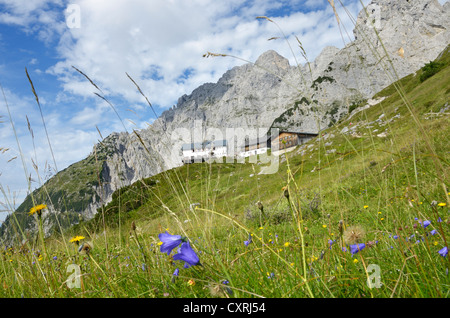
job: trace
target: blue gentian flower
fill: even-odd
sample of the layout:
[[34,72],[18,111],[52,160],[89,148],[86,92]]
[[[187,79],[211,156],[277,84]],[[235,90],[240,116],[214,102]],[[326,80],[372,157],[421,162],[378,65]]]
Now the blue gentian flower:
[[440,250],[438,252],[441,256],[446,257],[448,253],[448,247],[445,247]]
[[435,235],[437,232],[437,230],[435,229],[431,231],[430,232],[431,235]]
[[201,265],[198,257],[190,245],[191,244],[187,241],[182,243],[180,248],[178,254],[177,254],[173,256],[173,260],[180,260],[185,261],[185,268],[192,266],[199,265]]
[[365,248],[367,246],[363,243],[358,243],[360,244],[356,244],[350,245],[350,250],[352,255],[357,253],[359,251]]
[[163,243],[160,247],[160,251],[163,253],[167,253],[167,255],[169,255],[173,249],[180,245],[181,243],[185,241],[186,240],[179,235],[172,235],[167,232],[159,234],[159,238],[162,243]]
[[398,235],[394,235],[393,237],[394,239],[398,239],[399,236]]
[[423,227],[425,228],[431,224],[431,221],[427,220],[423,222]]
[[437,221],[437,222],[441,223],[442,221],[441,217],[439,217]]

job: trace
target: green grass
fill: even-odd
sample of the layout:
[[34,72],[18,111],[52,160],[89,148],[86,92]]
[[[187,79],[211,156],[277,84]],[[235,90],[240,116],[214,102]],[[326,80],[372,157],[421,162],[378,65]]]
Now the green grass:
[[[449,256],[443,257],[438,253],[450,240],[449,220],[449,119],[446,113],[429,117],[440,110],[449,99],[450,75],[450,55],[448,49],[440,59],[441,70],[422,81],[424,69],[386,88],[374,97],[387,97],[382,102],[337,123],[306,144],[285,155],[276,174],[259,175],[261,165],[249,163],[241,164],[191,164],[167,171],[118,190],[110,203],[102,207],[92,220],[84,221],[62,233],[57,233],[46,239],[32,239],[23,246],[14,246],[2,252],[0,296],[5,297],[156,297],[160,298],[211,297],[320,297],[328,298],[371,297],[420,297],[447,298],[449,294]],[[169,256],[160,252],[158,234],[166,231],[187,237],[203,265],[183,269],[183,262],[173,261],[173,253]],[[362,228],[364,233],[355,242],[367,244],[365,248],[353,255],[349,252],[351,241],[348,231],[353,225]],[[83,235],[92,248],[88,256],[78,253],[78,245],[68,241],[74,235]],[[71,274],[67,269],[72,263],[80,267],[80,288],[71,288],[67,281]],[[374,276],[367,269],[375,265],[380,271],[380,288],[371,288],[366,282]],[[83,182],[89,182],[89,168],[80,170]],[[353,128],[353,134],[341,134],[345,127]],[[264,214],[255,204],[262,201]],[[199,203],[196,209],[189,208],[192,203]],[[180,271],[178,276],[172,275],[177,267]],[[64,183],[54,188],[64,190]],[[91,161],[78,163],[84,167]],[[425,229],[424,221],[432,222]],[[246,245],[250,234],[252,242]]]

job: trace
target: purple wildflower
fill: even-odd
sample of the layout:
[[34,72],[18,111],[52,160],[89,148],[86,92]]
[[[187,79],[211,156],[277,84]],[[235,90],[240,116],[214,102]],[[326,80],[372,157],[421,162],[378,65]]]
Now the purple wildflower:
[[431,235],[435,235],[437,232],[437,230],[435,229],[431,231],[430,232]]
[[330,239],[328,241],[329,247],[331,250],[332,244],[336,241],[334,241]]
[[181,243],[185,241],[180,235],[172,235],[166,232],[164,233],[159,234],[159,238],[162,243],[163,243],[160,248],[161,253],[167,253],[167,255],[169,255],[173,249],[180,245]]
[[185,268],[192,266],[199,265],[201,265],[198,257],[190,245],[188,241],[182,243],[180,248],[179,248],[179,253],[173,256],[173,260],[180,260],[185,261]]
[[252,242],[252,238],[251,234],[249,234],[248,239],[247,241],[244,241],[245,246],[247,246]]
[[438,252],[441,256],[446,257],[448,253],[448,247],[445,247],[440,250]]
[[425,228],[431,224],[431,221],[427,220],[423,222],[423,227]]
[[363,243],[358,243],[360,244],[356,244],[350,245],[350,250],[352,255],[356,254],[359,251],[365,248],[367,246]]

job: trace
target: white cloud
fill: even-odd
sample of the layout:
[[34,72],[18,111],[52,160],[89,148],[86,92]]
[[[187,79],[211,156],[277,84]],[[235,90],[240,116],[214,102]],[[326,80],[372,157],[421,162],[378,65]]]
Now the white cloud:
[[53,39],[63,31],[63,24],[60,20],[61,15],[60,10],[55,10],[55,8],[63,8],[63,0],[0,0],[0,5],[3,10],[0,14],[0,23],[19,27],[28,34],[37,34],[37,37],[46,44],[50,43]]
[[[281,3],[270,1],[257,1],[253,2],[233,1],[229,2],[206,0],[200,1],[168,1],[162,0],[146,1],[142,0],[128,1],[99,1],[79,0],[81,16],[81,29],[65,29],[58,48],[62,60],[48,71],[57,75],[64,84],[64,89],[68,92],[89,97],[92,93],[92,86],[79,84],[87,81],[71,68],[72,64],[83,71],[109,94],[121,96],[131,102],[142,102],[143,100],[125,74],[130,74],[142,88],[152,102],[164,108],[170,107],[181,95],[189,93],[204,82],[214,82],[228,69],[243,62],[231,59],[205,59],[201,56],[208,51],[231,54],[253,61],[266,50],[273,49],[291,59],[291,54],[287,46],[283,41],[269,42],[268,38],[279,35],[278,29],[272,24],[266,21],[256,21],[256,16],[265,14],[271,9],[278,7]],[[330,7],[322,6],[321,10],[311,12],[307,14],[298,13],[275,20],[287,35],[298,35],[312,57],[317,56],[325,45],[343,45]],[[192,71],[188,79],[182,82],[177,79],[190,67]],[[152,79],[150,75],[155,75],[155,69],[158,69],[158,80]],[[331,19],[332,28],[328,26]]]

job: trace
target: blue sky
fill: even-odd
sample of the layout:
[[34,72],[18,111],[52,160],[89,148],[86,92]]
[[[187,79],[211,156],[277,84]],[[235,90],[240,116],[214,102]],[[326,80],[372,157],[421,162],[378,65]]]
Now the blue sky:
[[[288,37],[292,46],[296,47],[295,35],[300,38],[310,59],[314,59],[325,46],[332,45],[342,48],[344,44],[331,7],[327,0],[259,0],[255,1],[235,0],[95,0],[0,0],[0,83],[5,96],[0,91],[0,210],[10,210],[12,206],[20,204],[28,192],[27,176],[32,176],[31,189],[38,187],[51,175],[86,157],[100,138],[97,127],[104,138],[114,131],[124,131],[122,124],[108,104],[94,95],[95,88],[71,66],[77,67],[92,79],[101,89],[104,95],[116,108],[128,131],[146,128],[156,117],[126,75],[127,72],[140,86],[159,114],[176,103],[178,98],[206,82],[216,82],[225,71],[244,62],[231,58],[202,58],[205,52],[228,53],[254,62],[260,54],[272,48],[290,60],[293,66],[295,61],[285,40],[267,41],[272,37],[281,35],[275,25],[255,18],[260,15],[274,19]],[[37,92],[55,160],[51,155],[40,112],[26,76],[26,67]],[[335,1],[342,23],[351,37],[353,26],[350,18],[340,5],[340,1]],[[347,9],[354,19],[362,7],[359,0],[344,0]],[[18,144],[10,120],[16,129]],[[0,220],[4,219],[6,213],[0,213]],[[349,43],[353,38],[344,38]]]

